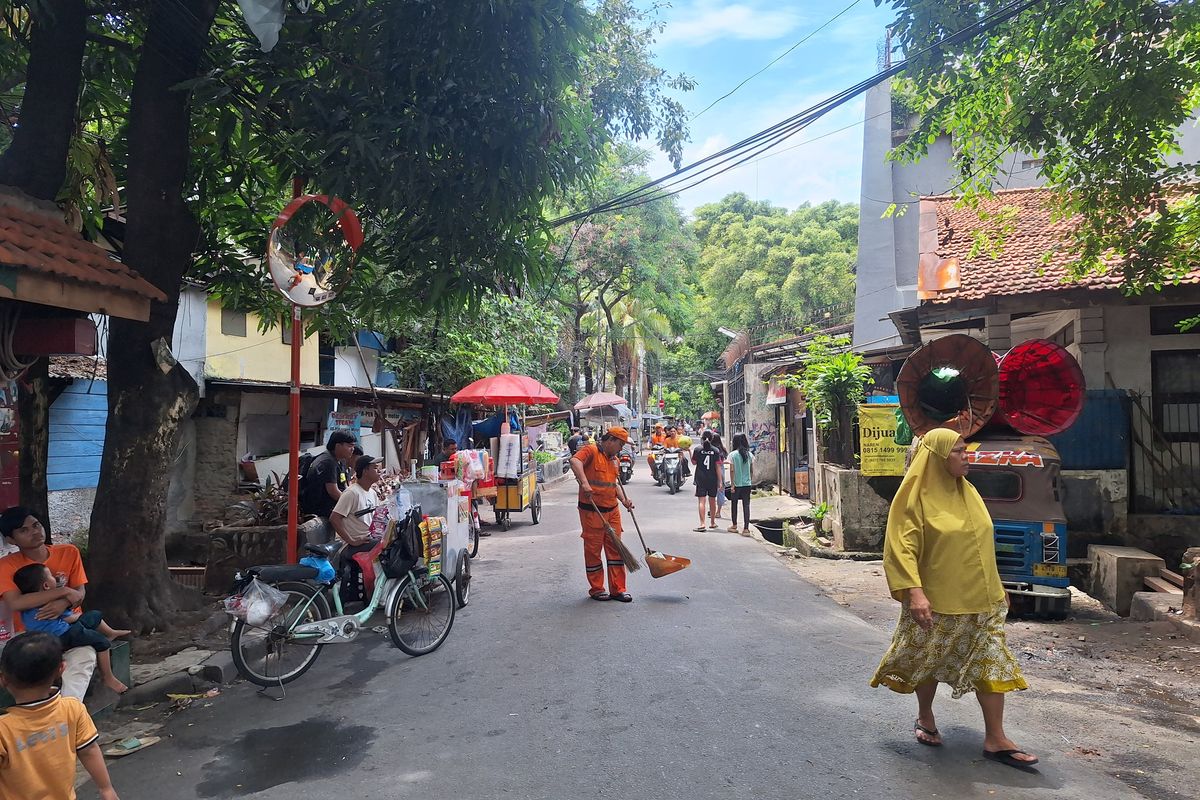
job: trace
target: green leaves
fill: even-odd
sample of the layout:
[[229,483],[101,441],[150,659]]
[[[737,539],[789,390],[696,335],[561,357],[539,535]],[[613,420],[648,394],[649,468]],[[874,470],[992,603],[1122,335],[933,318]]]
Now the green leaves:
[[818,334],[806,348],[803,358],[803,368],[799,376],[792,376],[783,381],[787,386],[801,388],[819,424],[827,426],[832,424],[839,409],[851,408],[861,402],[871,381],[872,371],[870,366],[864,363],[861,355],[850,351],[850,338],[845,336],[835,337]]
[[[1182,276],[1197,263],[1197,207],[1181,184],[1194,182],[1200,170],[1195,155],[1181,160],[1177,139],[1200,101],[1200,9],[1193,3],[1163,3],[1152,0],[1081,0],[1069,3],[1041,4],[978,40],[921,55],[895,86],[921,122],[892,156],[907,161],[922,158],[939,135],[950,134],[967,197],[990,193],[997,180],[1005,184],[1004,156],[1014,150],[1041,155],[1040,173],[1053,191],[1061,215],[1078,217],[1078,258],[1071,269],[1075,277],[1121,265],[1128,292],[1159,287]],[[899,0],[895,39],[900,49],[913,53],[1005,3],[996,1],[970,4],[941,0]]]

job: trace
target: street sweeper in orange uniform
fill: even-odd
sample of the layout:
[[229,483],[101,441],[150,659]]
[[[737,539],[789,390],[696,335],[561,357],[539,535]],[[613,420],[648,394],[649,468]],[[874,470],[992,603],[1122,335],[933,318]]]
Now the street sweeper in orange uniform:
[[[617,455],[628,442],[629,434],[625,428],[615,426],[608,429],[598,443],[580,448],[570,460],[570,466],[579,484],[578,508],[582,528],[585,568],[590,588],[588,596],[597,601],[613,600],[629,603],[633,598],[626,590],[626,566],[618,544],[609,538],[605,522],[619,536],[622,526],[618,501],[631,511],[634,507],[619,483]],[[607,561],[608,591],[605,590],[605,560]]]

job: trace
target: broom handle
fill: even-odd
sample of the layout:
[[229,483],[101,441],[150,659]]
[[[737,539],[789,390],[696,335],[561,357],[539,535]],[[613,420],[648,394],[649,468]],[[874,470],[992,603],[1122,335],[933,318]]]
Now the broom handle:
[[627,509],[627,510],[634,524],[637,534],[645,552],[648,553],[652,552],[646,545],[636,518],[631,509]]

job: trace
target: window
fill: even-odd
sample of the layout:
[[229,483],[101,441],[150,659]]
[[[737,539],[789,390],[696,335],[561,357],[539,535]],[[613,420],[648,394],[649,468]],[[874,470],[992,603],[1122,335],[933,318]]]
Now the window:
[[245,312],[222,308],[221,311],[221,334],[231,336],[246,337],[247,333],[247,321]]
[[1169,441],[1200,441],[1200,350],[1166,350],[1151,353],[1152,379],[1152,396],[1155,425]]
[[[1185,305],[1183,306],[1169,306],[1151,307],[1150,312],[1151,335],[1175,335],[1180,334],[1179,323],[1200,316],[1200,305]],[[1192,333],[1200,333],[1200,328],[1188,331]]]
[[[286,318],[281,321],[281,340],[284,345],[291,345],[292,341],[292,321],[290,318]],[[304,342],[304,337],[302,336],[300,344],[302,348]]]
[[1019,499],[1022,493],[1022,484],[1020,475],[1016,472],[995,470],[973,469],[967,475],[968,480],[973,484],[983,498],[990,500],[1002,500],[1011,501]]
[[1072,323],[1065,326],[1056,333],[1049,337],[1050,340],[1064,348],[1068,347],[1075,343],[1075,325]]

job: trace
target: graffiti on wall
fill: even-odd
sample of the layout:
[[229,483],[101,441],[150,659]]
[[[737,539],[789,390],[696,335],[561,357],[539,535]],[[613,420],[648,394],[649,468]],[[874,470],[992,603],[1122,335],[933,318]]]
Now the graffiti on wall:
[[761,452],[771,453],[777,449],[777,430],[775,424],[767,422],[758,422],[751,425],[748,434],[749,443],[752,453],[757,454]]

